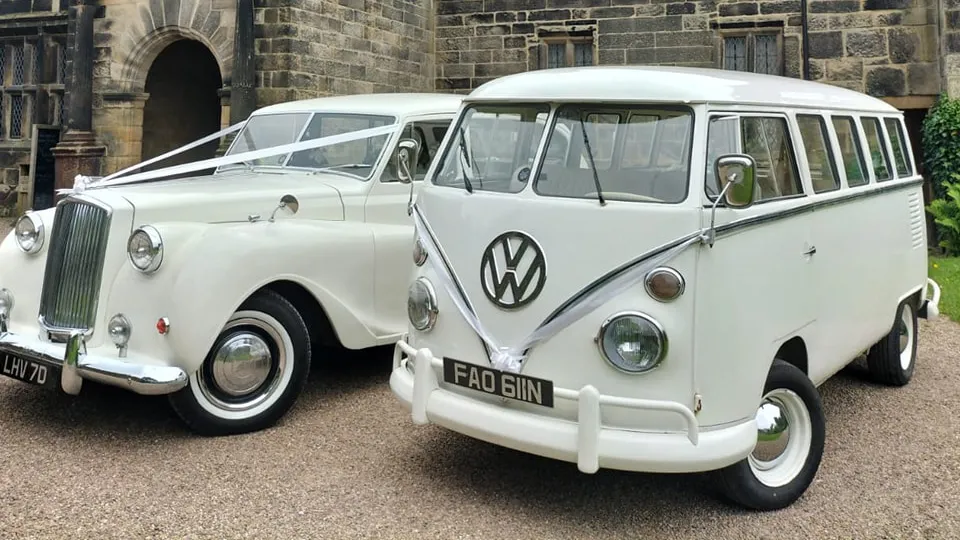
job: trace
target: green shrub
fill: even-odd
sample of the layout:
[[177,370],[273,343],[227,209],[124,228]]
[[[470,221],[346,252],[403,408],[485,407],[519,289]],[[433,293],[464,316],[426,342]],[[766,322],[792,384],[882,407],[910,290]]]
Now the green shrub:
[[939,241],[939,246],[944,249],[945,255],[952,256],[960,255],[960,174],[953,173],[951,177],[952,181],[944,182],[945,197],[933,200],[926,210],[934,216],[937,226],[937,234]]
[[944,199],[947,195],[947,185],[952,181],[954,173],[960,171],[960,99],[951,99],[943,94],[930,110],[923,121],[922,130],[922,141],[925,172],[931,184],[934,199]]

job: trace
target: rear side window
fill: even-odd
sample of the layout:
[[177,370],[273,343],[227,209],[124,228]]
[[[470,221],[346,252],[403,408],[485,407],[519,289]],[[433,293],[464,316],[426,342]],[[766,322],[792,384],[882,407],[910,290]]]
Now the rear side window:
[[802,194],[795,160],[786,119],[782,117],[743,117],[741,127],[743,151],[752,156],[756,163],[756,200],[766,200]]
[[840,148],[842,164],[846,174],[848,186],[853,187],[867,184],[869,180],[866,170],[866,165],[859,137],[852,117],[834,117],[832,121],[837,137]]
[[878,118],[868,117],[862,117],[862,125],[867,141],[873,168],[878,181],[885,181],[893,178],[893,174],[890,166],[890,160],[885,145]]
[[820,193],[839,189],[840,185],[838,176],[836,171],[827,133],[826,125],[822,117],[814,115],[798,115],[797,120],[811,176],[814,192]]
[[890,139],[893,150],[894,163],[899,177],[903,177],[910,176],[912,172],[908,160],[908,152],[906,146],[906,141],[902,129],[901,123],[896,118],[885,118],[884,121],[887,132]]

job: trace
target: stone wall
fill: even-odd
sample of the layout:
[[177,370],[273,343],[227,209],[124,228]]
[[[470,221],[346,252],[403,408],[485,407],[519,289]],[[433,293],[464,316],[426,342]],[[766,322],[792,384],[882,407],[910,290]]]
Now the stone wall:
[[943,36],[940,53],[943,59],[944,88],[952,98],[960,98],[960,0],[942,0],[942,12],[940,13]]
[[434,85],[433,23],[434,2],[429,0],[263,0],[258,2],[256,34],[258,106],[289,100],[340,94],[407,91],[431,91]]
[[[784,76],[802,77],[800,0],[747,1],[687,0],[438,0],[437,45],[438,71],[436,89],[466,92],[495,77],[545,66],[541,33],[564,30],[592,35],[597,49],[595,60],[599,64],[658,64],[721,67],[722,33],[757,28],[780,28]],[[938,93],[939,87],[935,0],[810,0],[808,6],[810,38],[810,72],[815,79],[881,96],[925,95]],[[960,0],[944,0],[959,5]]]

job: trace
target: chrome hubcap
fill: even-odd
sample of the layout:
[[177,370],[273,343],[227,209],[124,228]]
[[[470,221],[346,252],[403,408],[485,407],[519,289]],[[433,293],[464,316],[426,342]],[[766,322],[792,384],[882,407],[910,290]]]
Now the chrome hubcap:
[[909,305],[905,305],[898,323],[898,341],[901,367],[905,370],[908,369],[912,361],[913,336],[912,315],[912,309]]
[[249,393],[261,385],[267,378],[270,372],[271,362],[271,356],[269,347],[264,339],[254,333],[241,333],[233,336],[220,347],[212,361],[212,373],[214,382],[219,389],[232,396],[239,396]]
[[757,466],[764,469],[770,468],[775,460],[785,452],[789,442],[790,434],[790,428],[788,419],[782,406],[773,400],[768,398],[764,402],[759,409],[757,414],[758,442],[752,454],[757,462]]

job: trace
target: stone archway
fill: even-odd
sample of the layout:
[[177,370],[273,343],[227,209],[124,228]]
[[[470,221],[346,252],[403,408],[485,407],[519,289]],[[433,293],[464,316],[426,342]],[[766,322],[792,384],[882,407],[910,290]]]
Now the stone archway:
[[[216,59],[205,44],[193,39],[181,39],[168,44],[154,59],[147,74],[144,89],[149,96],[144,106],[141,157],[144,161],[189,143],[219,130],[221,117],[221,99],[218,93],[222,86],[220,67]],[[205,145],[161,161],[143,169],[150,170],[214,157],[219,141],[214,141]]]

